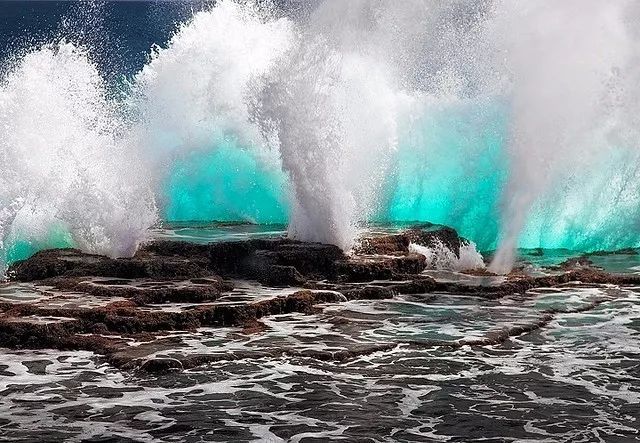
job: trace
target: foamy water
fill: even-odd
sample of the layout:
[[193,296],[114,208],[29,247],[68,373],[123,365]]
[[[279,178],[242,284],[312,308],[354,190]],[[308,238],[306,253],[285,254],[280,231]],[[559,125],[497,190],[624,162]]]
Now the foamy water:
[[427,269],[462,271],[484,269],[485,265],[482,255],[478,252],[474,243],[464,243],[460,245],[459,255],[457,255],[443,244],[440,242],[434,247],[427,247],[413,243],[409,245],[410,252],[421,254],[425,256]]
[[[316,315],[291,314],[265,318],[266,332],[247,336],[234,329],[203,329],[196,332],[171,334],[171,348],[153,352],[156,357],[195,355],[220,356],[220,361],[183,372],[158,375],[118,371],[88,352],[30,351],[3,351],[0,374],[0,441],[39,440],[45,432],[50,439],[74,441],[111,437],[139,441],[302,441],[313,438],[323,439],[425,441],[492,439],[503,441],[634,441],[640,434],[637,412],[640,395],[637,372],[640,307],[637,291],[608,287],[596,288],[566,287],[552,290],[546,289],[491,302],[455,295],[418,295],[382,301],[358,301],[326,306]],[[595,300],[604,302],[589,312],[558,314],[548,326],[497,345],[452,347],[432,344],[478,339],[505,328],[537,321],[546,309],[577,310]],[[332,361],[329,356],[346,350],[363,354],[341,362]]]

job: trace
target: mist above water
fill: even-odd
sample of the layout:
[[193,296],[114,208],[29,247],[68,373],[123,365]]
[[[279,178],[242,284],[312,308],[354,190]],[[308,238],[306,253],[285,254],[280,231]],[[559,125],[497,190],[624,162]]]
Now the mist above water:
[[637,97],[638,61],[637,30],[638,7],[631,1],[388,1],[325,1],[293,14],[274,5],[222,0],[181,25],[167,43],[151,49],[147,64],[116,87],[106,81],[87,49],[64,39],[34,48],[9,60],[0,87],[0,247],[5,263],[25,241],[29,251],[45,247],[75,245],[87,251],[119,256],[132,254],[158,219],[195,215],[256,222],[289,221],[289,235],[302,240],[329,242],[348,250],[363,223],[370,221],[431,221],[451,225],[484,249],[499,248],[491,270],[506,272],[513,266],[516,246],[593,250],[639,246]]
[[[631,100],[636,94],[638,54],[634,28],[637,23],[636,7],[629,1],[602,2],[573,0],[564,2],[503,2],[489,28],[489,34],[513,36],[504,40],[505,67],[509,75],[509,135],[507,149],[510,162],[508,182],[503,192],[502,241],[492,265],[494,271],[507,272],[513,264],[515,248],[535,206],[539,205],[540,211],[561,210],[559,215],[547,214],[547,224],[564,223],[563,214],[575,216],[574,224],[581,224],[581,218],[595,218],[609,224],[610,235],[629,235],[625,232],[614,233],[620,226],[614,219],[627,204],[614,201],[630,192],[635,204],[630,215],[637,224],[637,163],[638,134],[635,123],[637,109]],[[625,161],[615,167],[610,163],[611,155],[621,154]],[[590,185],[595,178],[601,189],[592,189]],[[580,206],[589,208],[589,212],[581,211]],[[602,212],[610,218],[602,220]],[[601,207],[594,207],[594,198]],[[602,183],[603,178],[612,182]]]

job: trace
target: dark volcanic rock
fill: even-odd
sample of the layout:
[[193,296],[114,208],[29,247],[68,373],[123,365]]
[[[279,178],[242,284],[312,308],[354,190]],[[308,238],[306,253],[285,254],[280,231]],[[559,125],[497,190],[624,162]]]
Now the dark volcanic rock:
[[346,257],[337,246],[317,243],[306,243],[284,238],[273,239],[259,239],[214,243],[207,245],[192,245],[188,243],[164,241],[152,243],[144,247],[143,252],[166,256],[197,257],[206,259],[208,268],[213,272],[221,275],[242,278],[254,279],[266,284],[278,286],[288,286],[303,283],[307,278],[320,279],[335,276],[335,262]]
[[66,337],[80,330],[81,321],[71,318],[40,317],[33,315],[27,315],[17,318],[12,315],[4,315],[0,319],[0,341],[3,347],[18,348],[33,348],[37,349],[51,347],[56,348],[61,338]]
[[459,236],[457,232],[453,229],[448,227],[444,227],[434,230],[412,229],[405,231],[404,235],[408,238],[411,243],[415,243],[424,246],[433,248],[442,245],[452,251],[455,255],[459,257],[461,244],[468,243],[468,241]]
[[180,371],[184,368],[180,360],[173,358],[151,358],[143,363],[140,368],[143,371],[151,373],[165,373],[175,371]]
[[358,254],[371,255],[378,254],[393,255],[401,253],[408,253],[410,241],[409,237],[402,233],[400,234],[380,235],[363,238],[354,248],[354,252]]
[[375,300],[388,299],[393,298],[394,292],[391,288],[380,286],[370,285],[362,288],[356,288],[344,291],[342,292],[348,300]]
[[142,251],[132,258],[126,258],[112,259],[104,256],[85,254],[75,249],[55,249],[38,252],[30,258],[16,263],[9,269],[9,275],[16,281],[33,281],[62,276],[67,277],[97,276],[101,277],[132,278],[163,278],[161,279],[205,277],[209,274],[206,261],[197,256],[190,259],[174,256],[158,256],[146,253]]
[[17,262],[11,266],[8,273],[12,279],[19,281],[29,281],[42,280],[63,275],[68,272],[78,268],[94,266],[107,258],[102,256],[85,254],[78,250],[74,249],[52,249],[38,252],[29,259]]
[[412,228],[397,234],[374,235],[374,236],[363,238],[353,250],[358,254],[363,255],[401,255],[409,253],[409,243],[415,243],[427,247],[433,248],[441,245],[449,249],[457,256],[459,257],[460,245],[469,242],[458,235],[456,231],[448,227],[443,227],[435,225],[430,225],[428,229],[420,228]]
[[[283,239],[255,240],[236,242],[219,243],[210,245],[209,256],[212,268],[223,275],[228,274],[246,278],[253,278],[264,283],[282,286],[302,283],[305,278],[328,278],[336,273],[334,265],[337,260],[344,258],[343,252],[337,246],[314,243],[305,243],[282,238]],[[280,276],[283,281],[277,281]]]
[[171,280],[173,281],[146,279],[107,279],[85,278],[56,278],[47,280],[47,283],[61,290],[82,292],[103,297],[125,297],[130,299],[137,305],[172,303],[201,303],[218,299],[223,292],[232,290],[234,285],[216,276],[210,276],[206,278],[197,278],[186,280]]
[[[409,252],[410,242],[432,247],[443,245],[457,254],[464,241],[451,229],[431,226],[428,230],[414,228],[398,234],[376,236],[363,240],[353,255],[347,256],[336,246],[301,242],[283,238],[250,240],[198,245],[182,242],[160,241],[146,245],[132,258],[113,259],[69,249],[43,251],[11,267],[10,274],[15,281],[33,282],[36,288],[42,288],[42,297],[30,302],[6,301],[0,304],[0,344],[15,348],[48,348],[89,350],[104,355],[112,364],[125,368],[141,367],[144,371],[161,373],[188,368],[223,356],[198,355],[178,360],[163,356],[158,352],[170,350],[176,338],[167,331],[192,331],[202,327],[238,327],[249,333],[259,333],[267,326],[259,320],[270,315],[317,312],[319,304],[368,299],[388,299],[400,294],[430,294],[434,297],[443,292],[493,299],[539,287],[552,287],[574,282],[589,284],[640,284],[640,277],[632,275],[613,275],[592,267],[588,260],[582,259],[566,262],[555,274],[540,277],[512,274],[503,283],[490,286],[469,285],[437,281],[421,274],[425,267],[425,256]],[[227,277],[256,281],[271,287],[301,287],[305,290],[266,291],[257,284],[258,295],[245,291],[242,281],[235,291]],[[503,332],[487,341],[468,342],[480,346],[526,332],[521,328]],[[548,312],[530,328],[544,327],[555,313]],[[318,355],[313,358],[345,359],[352,354]],[[144,341],[144,349],[129,345],[128,340]],[[297,350],[283,350],[282,354],[295,354]]]
[[265,267],[255,274],[257,280],[264,284],[272,286],[284,286],[282,287],[291,286],[302,285],[306,280],[297,270],[294,266],[272,265],[271,266]]
[[381,256],[356,257],[346,260],[336,262],[336,270],[340,281],[357,282],[364,282],[376,280],[388,280],[402,275],[411,274],[420,274],[425,268],[426,259],[423,255],[407,253],[406,255],[389,257]]

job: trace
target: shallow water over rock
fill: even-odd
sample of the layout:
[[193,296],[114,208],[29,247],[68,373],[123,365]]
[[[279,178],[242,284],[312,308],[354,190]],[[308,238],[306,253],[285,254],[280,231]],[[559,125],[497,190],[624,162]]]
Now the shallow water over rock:
[[[134,259],[117,261],[67,250],[47,252],[15,267],[16,274],[34,282],[11,282],[0,287],[0,334],[11,349],[0,350],[0,441],[133,441],[137,442],[272,441],[518,441],[587,441],[626,442],[640,439],[640,283],[630,267],[612,255],[599,263],[611,263],[628,274],[607,274],[583,257],[552,268],[523,269],[509,276],[493,276],[483,271],[465,273],[443,270],[419,270],[425,265],[408,251],[406,241],[395,236],[370,241],[367,246],[384,248],[384,255],[344,256],[330,247],[279,240],[193,245],[159,241],[146,247]],[[264,275],[290,267],[293,272],[278,274],[277,280],[295,275],[297,284],[276,284]]]

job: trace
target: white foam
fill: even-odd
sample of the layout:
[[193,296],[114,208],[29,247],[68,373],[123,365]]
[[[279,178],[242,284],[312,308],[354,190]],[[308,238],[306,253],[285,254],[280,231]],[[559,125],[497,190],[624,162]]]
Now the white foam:
[[473,242],[464,242],[460,245],[459,256],[458,256],[441,242],[438,242],[435,247],[428,247],[413,243],[410,244],[409,249],[412,252],[424,255],[427,260],[427,269],[460,271],[484,269],[485,265],[482,255],[477,251],[476,246]]
[[6,240],[15,237],[46,243],[52,227],[58,226],[69,233],[73,241],[84,250],[116,256],[132,254],[146,235],[146,229],[156,221],[155,203],[142,160],[120,135],[124,122],[118,116],[113,104],[108,98],[104,83],[97,69],[89,60],[85,52],[70,43],[63,42],[30,52],[10,69],[0,84],[0,156],[2,167],[0,178],[0,253]]

